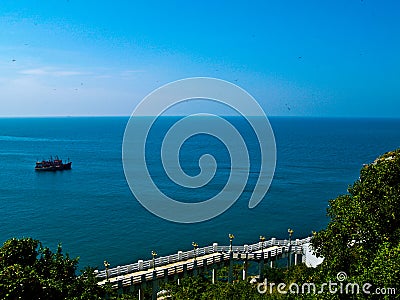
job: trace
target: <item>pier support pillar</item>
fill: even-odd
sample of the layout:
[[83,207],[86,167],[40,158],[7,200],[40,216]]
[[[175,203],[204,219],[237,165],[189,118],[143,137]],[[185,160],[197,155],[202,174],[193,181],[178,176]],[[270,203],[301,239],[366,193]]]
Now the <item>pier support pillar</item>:
[[295,253],[294,256],[294,265],[297,265],[298,264],[299,256],[300,254]]
[[152,300],[157,300],[158,287],[157,274],[155,270],[153,271],[152,282]]
[[207,273],[208,269],[207,259],[203,259],[202,266],[203,264],[203,272],[201,273]]
[[198,275],[197,264],[197,260],[194,260],[193,267],[193,275],[196,276]]
[[229,265],[228,282],[231,283],[232,283],[233,279],[233,254],[232,250],[229,254]]
[[272,259],[270,262],[270,268],[274,268],[274,262]]
[[259,262],[259,279],[260,281],[258,282],[262,282],[264,278],[263,277],[264,261],[264,250],[262,250],[261,255],[261,260]]
[[246,280],[247,278],[247,266],[248,268],[247,263],[248,265],[247,258],[243,263],[242,278],[242,280]]
[[123,283],[122,279],[119,279],[118,282],[118,289],[117,291],[118,295],[122,295],[123,293]]
[[164,279],[163,277],[164,281],[164,282],[168,282],[168,276],[169,274],[168,269],[164,269]]
[[260,281],[258,282],[262,282],[264,278],[263,277],[264,262],[263,258],[259,263],[259,279]]
[[144,300],[144,289],[141,285],[138,291],[138,299],[140,300]]
[[217,271],[214,267],[212,270],[212,284],[215,284],[217,280]]
[[187,275],[187,264],[184,264],[183,267],[183,277],[186,277]]

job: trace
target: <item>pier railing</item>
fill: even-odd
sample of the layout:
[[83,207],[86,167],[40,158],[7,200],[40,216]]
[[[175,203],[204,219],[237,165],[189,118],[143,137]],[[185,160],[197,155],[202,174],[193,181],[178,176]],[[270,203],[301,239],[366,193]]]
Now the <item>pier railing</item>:
[[[289,240],[280,240],[273,238],[269,240],[248,245],[232,246],[219,246],[216,242],[212,245],[188,251],[178,251],[178,253],[147,260],[139,260],[138,262],[122,266],[111,268],[97,272],[97,276],[101,279],[111,278],[147,270],[154,268],[158,278],[164,277],[170,275],[169,272],[174,273],[179,273],[183,270],[178,270],[185,266],[186,270],[191,270],[194,266],[194,261],[180,265],[175,263],[188,260],[196,257],[196,266],[200,268],[204,264],[208,265],[230,259],[230,252],[233,252],[232,259],[241,259],[245,258],[251,260],[258,260],[276,256],[280,254],[289,252],[298,254],[302,254],[302,245],[310,242],[311,237],[306,237],[308,238],[292,240],[289,246]],[[150,272],[146,273],[130,276],[129,280],[132,284],[149,280],[148,276],[154,275]],[[157,267],[163,267],[172,264],[176,265],[172,268],[166,268],[157,270]],[[217,253],[221,254],[207,257],[207,255]],[[273,245],[278,247],[272,249]],[[260,253],[262,249],[264,254]]]

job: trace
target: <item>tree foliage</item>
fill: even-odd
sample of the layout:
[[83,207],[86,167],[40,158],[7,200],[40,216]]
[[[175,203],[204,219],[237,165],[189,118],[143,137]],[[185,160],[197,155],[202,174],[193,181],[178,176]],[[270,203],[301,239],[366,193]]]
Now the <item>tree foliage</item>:
[[86,268],[80,276],[75,275],[78,263],[78,258],[71,259],[68,254],[63,255],[61,245],[58,246],[57,250],[54,254],[49,248],[45,247],[37,240],[30,238],[17,239],[13,238],[5,242],[0,249],[0,299],[98,299],[104,294],[104,290],[97,285],[97,279],[92,268]]
[[345,271],[353,281],[368,282],[378,287],[394,287],[400,293],[400,167],[400,149],[385,154],[378,158],[372,163],[363,167],[360,172],[360,177],[348,190],[348,194],[340,196],[329,202],[328,215],[331,219],[326,229],[322,230],[314,235],[312,243],[317,254],[325,258],[319,270],[329,278],[334,277],[339,271]]
[[230,300],[241,300],[264,299],[262,294],[257,293],[256,286],[246,281],[236,281],[232,283],[223,282],[219,281],[214,284],[210,282],[209,278],[198,276],[196,277],[187,277],[181,280],[180,284],[172,283],[167,284],[164,288],[169,291],[169,294],[172,299],[181,300],[185,299],[198,300],[209,300],[213,299]]

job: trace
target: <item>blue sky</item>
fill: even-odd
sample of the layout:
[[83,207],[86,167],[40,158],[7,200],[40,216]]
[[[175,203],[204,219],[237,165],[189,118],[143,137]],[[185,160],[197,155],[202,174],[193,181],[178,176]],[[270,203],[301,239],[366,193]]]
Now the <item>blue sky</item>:
[[[268,115],[289,116],[399,117],[400,102],[400,1],[255,1],[250,3],[243,1],[116,1],[21,1],[1,0],[0,5],[0,116],[89,115],[129,115],[142,98],[156,88],[171,81],[194,76],[206,76],[224,79],[239,85],[255,97]],[[205,102],[203,109],[214,109]]]

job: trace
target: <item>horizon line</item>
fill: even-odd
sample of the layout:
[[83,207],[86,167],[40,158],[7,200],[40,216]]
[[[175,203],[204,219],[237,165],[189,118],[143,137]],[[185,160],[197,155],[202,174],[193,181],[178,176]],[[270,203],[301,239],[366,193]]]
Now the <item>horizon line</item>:
[[[132,115],[16,115],[8,116],[4,115],[4,116],[0,115],[0,119],[9,119],[38,118],[130,118]],[[270,118],[308,118],[313,119],[311,118],[318,119],[400,119],[400,117],[388,116],[333,116],[335,115],[329,116],[323,116],[301,115],[271,115],[265,117]],[[182,115],[176,114],[178,115],[162,115],[158,117],[184,117],[188,115]],[[238,115],[216,115],[222,117],[242,117],[244,116]],[[153,115],[143,115],[142,117],[156,117]],[[261,117],[259,116],[245,116],[248,117]]]

